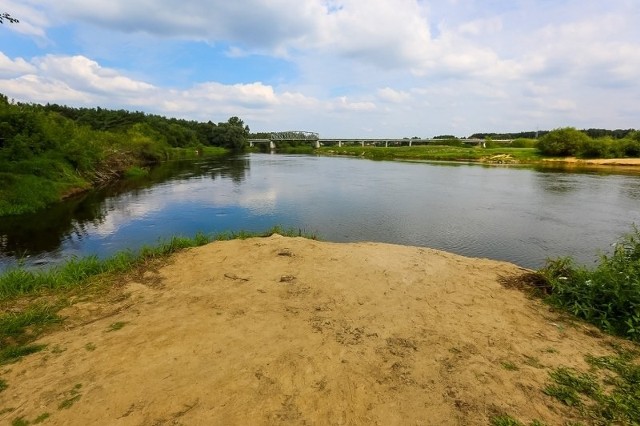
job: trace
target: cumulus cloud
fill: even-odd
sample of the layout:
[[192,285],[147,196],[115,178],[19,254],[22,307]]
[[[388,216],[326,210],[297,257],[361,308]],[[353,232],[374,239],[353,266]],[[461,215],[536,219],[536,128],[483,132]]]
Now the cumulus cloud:
[[25,74],[32,73],[35,71],[35,67],[27,62],[22,58],[16,58],[14,61],[1,52],[0,53],[0,78],[7,78],[16,77]]

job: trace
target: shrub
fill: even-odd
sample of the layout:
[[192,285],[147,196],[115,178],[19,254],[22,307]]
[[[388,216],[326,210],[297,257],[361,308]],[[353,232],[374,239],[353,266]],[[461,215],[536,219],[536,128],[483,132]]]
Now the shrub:
[[587,135],[582,132],[571,127],[566,127],[568,128],[556,129],[546,134],[539,139],[537,147],[543,155],[550,156],[559,156],[563,157],[570,156],[574,156],[578,153],[580,145],[588,142],[590,139]]
[[550,260],[541,272],[547,279],[553,291],[549,299],[551,303],[563,308],[577,316],[590,322],[610,333],[621,335],[636,341],[640,340],[640,231],[635,226],[633,232],[623,237],[615,246],[614,252],[609,256],[603,255],[597,267],[591,270],[575,265],[572,260],[567,258]]
[[608,137],[605,137],[596,139],[589,138],[580,142],[577,149],[576,156],[582,158],[608,158],[615,157],[616,155],[612,138]]

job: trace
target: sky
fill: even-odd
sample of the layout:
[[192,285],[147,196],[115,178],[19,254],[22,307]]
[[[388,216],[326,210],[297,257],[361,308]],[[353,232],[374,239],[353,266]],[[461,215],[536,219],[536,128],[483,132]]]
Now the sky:
[[640,127],[640,0],[13,0],[0,0],[0,12],[7,12],[21,22],[0,24],[0,92],[18,102],[124,109],[201,121],[221,122],[237,115],[255,132],[298,130],[318,132],[321,137],[430,137],[447,134],[465,137],[477,132],[513,132],[552,129],[562,127],[624,129]]

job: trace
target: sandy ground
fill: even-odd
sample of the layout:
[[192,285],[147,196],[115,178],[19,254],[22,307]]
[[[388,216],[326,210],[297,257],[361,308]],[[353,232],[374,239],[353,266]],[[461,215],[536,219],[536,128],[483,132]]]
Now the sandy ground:
[[503,287],[499,280],[526,272],[508,263],[462,257],[429,249],[369,243],[338,244],[275,236],[269,238],[219,242],[177,254],[166,265],[128,283],[104,301],[79,302],[66,310],[68,328],[44,337],[48,349],[0,369],[8,388],[0,394],[0,409],[15,408],[0,417],[6,424],[19,417],[32,421],[47,412],[46,425],[248,425],[275,424],[342,425],[487,425],[493,416],[506,413],[526,423],[536,418],[549,425],[560,424],[571,417],[562,405],[542,392],[551,368],[563,365],[585,368],[584,354],[610,354],[609,339],[586,325],[572,324],[521,291]]
[[572,157],[566,157],[568,158],[554,159],[545,159],[544,161],[552,162],[556,162],[579,165],[600,166],[640,166],[640,158],[624,158],[602,159],[580,159]]

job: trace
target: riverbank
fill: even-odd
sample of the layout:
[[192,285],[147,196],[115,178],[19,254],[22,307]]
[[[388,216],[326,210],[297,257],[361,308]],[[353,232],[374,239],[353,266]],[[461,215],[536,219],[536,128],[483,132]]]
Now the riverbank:
[[217,147],[199,147],[179,148],[163,147],[161,153],[152,157],[144,152],[111,150],[108,156],[95,165],[92,169],[80,173],[69,163],[55,154],[38,158],[32,158],[11,162],[9,167],[0,174],[0,217],[35,212],[65,199],[124,178],[134,178],[146,175],[148,168],[158,164],[163,161],[203,157],[223,156],[229,153],[228,149]]
[[[176,422],[187,424],[453,424],[486,425],[507,418],[549,425],[584,419],[581,411],[566,405],[553,396],[550,375],[565,366],[586,372],[590,367],[587,356],[614,356],[631,343],[604,335],[592,327],[563,316],[517,289],[529,271],[505,262],[468,258],[430,249],[375,243],[338,244],[274,235],[270,237],[217,242],[175,254],[167,262],[155,263],[115,279],[110,286],[73,294],[62,314],[66,319],[63,327],[39,340],[47,348],[0,369],[5,389],[1,392],[0,419],[6,422],[46,418],[46,424],[152,424]],[[20,310],[19,302],[4,311]]]
[[640,158],[579,159],[574,157],[556,158],[542,157],[535,148],[510,148],[506,147],[494,148],[434,146],[398,147],[371,147],[347,146],[345,147],[322,147],[316,150],[316,154],[325,155],[340,155],[361,157],[376,160],[442,161],[469,162],[488,164],[504,164],[543,165],[547,164],[564,165],[571,167],[626,167],[631,168],[640,166]]

